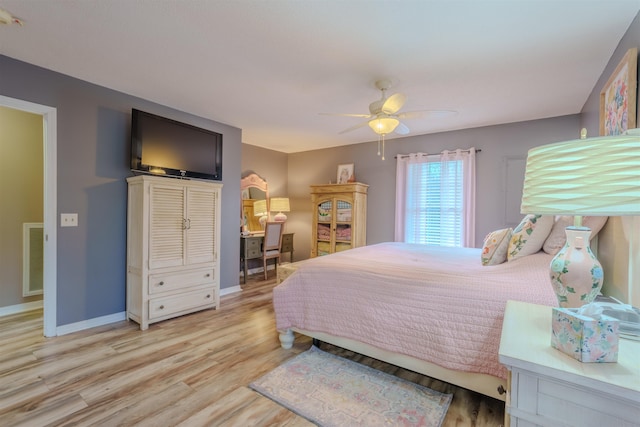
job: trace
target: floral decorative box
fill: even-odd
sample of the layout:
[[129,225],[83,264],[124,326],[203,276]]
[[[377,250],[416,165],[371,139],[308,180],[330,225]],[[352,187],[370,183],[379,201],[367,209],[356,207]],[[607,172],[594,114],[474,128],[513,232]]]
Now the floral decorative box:
[[551,346],[582,362],[617,362],[618,356],[619,320],[609,316],[601,315],[596,318],[585,315],[578,314],[578,309],[560,308],[553,308],[552,316],[552,327]]

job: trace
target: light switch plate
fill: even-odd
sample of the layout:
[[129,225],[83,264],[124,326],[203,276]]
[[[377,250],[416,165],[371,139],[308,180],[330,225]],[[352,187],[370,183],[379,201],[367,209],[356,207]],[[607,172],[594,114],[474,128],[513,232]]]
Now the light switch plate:
[[78,214],[76,213],[62,213],[61,216],[61,227],[77,227],[78,225]]

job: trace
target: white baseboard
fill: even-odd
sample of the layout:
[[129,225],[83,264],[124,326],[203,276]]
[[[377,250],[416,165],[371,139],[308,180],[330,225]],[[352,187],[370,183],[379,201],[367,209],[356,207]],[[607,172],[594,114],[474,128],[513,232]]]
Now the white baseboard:
[[116,313],[83,321],[65,325],[57,327],[56,332],[57,336],[64,335],[83,330],[105,325],[117,322],[126,320],[126,312],[122,312]]
[[233,286],[221,289],[220,290],[220,295],[221,297],[227,295],[239,292],[242,292],[242,288],[238,285],[237,286]]
[[[83,330],[126,320],[126,312],[122,312],[113,314],[87,320],[58,327],[56,331],[58,335],[64,335]],[[239,285],[226,288],[220,290],[220,295],[222,296],[237,292],[243,291]]]
[[27,303],[13,305],[4,307],[0,307],[0,317],[19,313],[26,312],[43,308],[43,300],[36,301]]
[[[126,320],[126,313],[125,311],[108,315],[57,327],[56,332],[56,336],[64,335],[92,328]],[[33,310],[40,309],[43,307],[43,300],[4,307],[0,307],[0,316],[4,316]],[[238,285],[225,288],[220,290],[220,295],[223,296],[242,291],[241,287]]]

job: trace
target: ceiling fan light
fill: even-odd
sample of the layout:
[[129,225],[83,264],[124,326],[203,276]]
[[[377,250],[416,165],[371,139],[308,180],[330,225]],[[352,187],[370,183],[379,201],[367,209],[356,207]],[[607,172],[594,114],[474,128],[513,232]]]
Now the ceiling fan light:
[[376,117],[378,118],[371,119],[368,123],[372,130],[380,135],[388,134],[394,131],[399,124],[400,123],[398,119],[391,117]]

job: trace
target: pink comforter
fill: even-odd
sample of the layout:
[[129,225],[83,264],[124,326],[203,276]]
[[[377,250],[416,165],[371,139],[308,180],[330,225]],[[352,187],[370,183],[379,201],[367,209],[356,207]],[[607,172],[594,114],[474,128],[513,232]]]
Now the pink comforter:
[[303,263],[297,271],[274,289],[273,296],[277,330],[293,327],[353,339],[383,349],[419,358],[452,370],[483,373],[506,379],[506,370],[498,361],[499,343],[506,300],[517,300],[552,306],[558,305],[549,280],[549,266],[552,256],[542,252],[495,266],[481,266],[480,249],[437,247],[399,243],[382,243],[311,259]]

